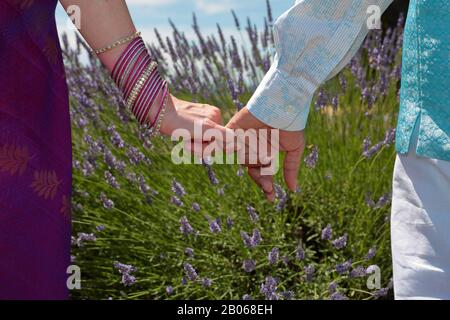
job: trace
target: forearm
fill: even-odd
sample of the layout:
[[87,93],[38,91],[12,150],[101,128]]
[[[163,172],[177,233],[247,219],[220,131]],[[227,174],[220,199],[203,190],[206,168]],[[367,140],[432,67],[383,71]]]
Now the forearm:
[[[65,9],[74,4],[80,8],[81,16],[81,27],[80,32],[91,48],[96,49],[105,47],[120,39],[126,38],[136,32],[136,30],[128,10],[125,0],[59,0]],[[124,44],[97,56],[108,70],[112,71],[121,54],[128,45]]]
[[247,105],[249,111],[261,121],[273,127],[291,131],[303,130],[306,125],[310,106],[314,93],[322,83],[336,74],[348,63],[359,47],[368,31],[367,22],[369,16],[367,12],[370,5],[379,5],[380,13],[386,9],[393,0],[303,0],[296,2],[294,6],[280,17],[275,23],[277,58]]

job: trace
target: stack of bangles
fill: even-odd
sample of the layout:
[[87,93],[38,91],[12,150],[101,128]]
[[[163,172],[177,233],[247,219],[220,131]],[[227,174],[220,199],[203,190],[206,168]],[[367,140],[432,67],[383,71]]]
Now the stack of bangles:
[[[159,74],[156,62],[152,60],[143,40],[140,36],[140,33],[136,33],[132,36],[125,38],[131,41],[116,63],[112,73],[112,78],[121,90],[126,103],[127,108],[132,112],[140,124],[151,130],[151,136],[159,134],[160,129],[169,96],[168,84]],[[150,119],[150,112],[153,107],[159,108],[154,113],[154,119]],[[105,52],[100,49],[93,52],[100,53]]]

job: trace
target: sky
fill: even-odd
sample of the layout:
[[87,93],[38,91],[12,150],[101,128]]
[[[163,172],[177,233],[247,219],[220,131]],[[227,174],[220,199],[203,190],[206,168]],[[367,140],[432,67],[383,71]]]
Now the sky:
[[[263,19],[266,15],[266,0],[126,0],[136,26],[142,33],[145,40],[149,42],[155,41],[155,36],[152,28],[156,27],[164,37],[171,34],[171,29],[168,22],[169,17],[175,23],[180,30],[184,31],[189,39],[196,39],[192,29],[192,13],[195,12],[197,16],[198,22],[204,34],[210,34],[216,32],[216,23],[220,24],[224,30],[225,35],[229,36],[236,33],[233,18],[231,14],[231,9],[234,9],[242,23],[245,24],[247,16],[260,28],[263,24]],[[58,27],[60,33],[64,32],[73,33],[71,25],[68,21],[67,15],[59,4],[56,16]],[[293,4],[294,0],[271,0],[274,19],[285,11]],[[72,42],[74,37],[70,37]]]

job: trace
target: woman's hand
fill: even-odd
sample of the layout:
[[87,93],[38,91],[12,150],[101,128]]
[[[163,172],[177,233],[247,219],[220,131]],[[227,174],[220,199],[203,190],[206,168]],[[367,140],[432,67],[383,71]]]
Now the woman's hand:
[[214,106],[209,105],[189,102],[178,99],[170,94],[167,104],[165,116],[162,121],[160,130],[161,134],[169,136],[177,129],[185,129],[189,131],[194,140],[194,124],[200,125],[201,124],[203,132],[208,129],[215,129],[225,133],[225,129],[222,125],[222,118],[220,109]]

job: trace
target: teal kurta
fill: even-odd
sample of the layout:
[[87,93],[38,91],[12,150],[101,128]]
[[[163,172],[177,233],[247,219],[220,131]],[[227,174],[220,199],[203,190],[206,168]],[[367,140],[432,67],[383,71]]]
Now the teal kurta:
[[400,113],[398,125],[396,146],[399,153],[407,153],[412,139],[415,125],[419,127],[417,154],[428,157],[450,161],[450,76],[450,0],[411,0],[405,29]]

